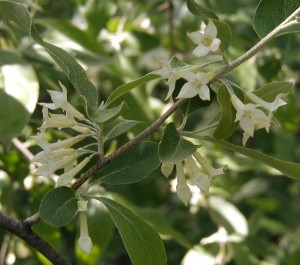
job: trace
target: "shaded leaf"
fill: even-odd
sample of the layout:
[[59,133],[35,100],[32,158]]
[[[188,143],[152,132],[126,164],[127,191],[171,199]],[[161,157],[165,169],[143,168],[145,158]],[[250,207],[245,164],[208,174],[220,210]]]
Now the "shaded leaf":
[[217,93],[217,97],[221,110],[221,117],[217,126],[214,132],[213,137],[217,139],[226,139],[232,135],[235,131],[239,123],[235,122],[236,112],[230,101],[230,95],[227,90],[225,86],[221,85],[223,86],[220,86]]
[[160,76],[156,74],[152,73],[149,73],[131,82],[129,82],[120,86],[113,91],[108,98],[106,103],[107,107],[109,105],[117,99],[131,90],[147,82],[155,79],[160,78]]
[[91,181],[99,181],[109,184],[114,185],[127,184],[137,182],[142,180],[147,177],[150,173],[158,167],[160,163],[158,158],[157,151],[158,147],[156,143],[152,142],[141,142],[135,146],[128,151],[113,160],[107,165],[97,173],[94,176]]
[[231,29],[228,24],[224,21],[216,20],[217,19],[212,19],[212,20],[215,25],[217,29],[217,39],[218,37],[221,41],[220,47],[221,51],[223,51],[227,50],[230,45],[232,36],[232,32]]
[[142,122],[131,120],[127,120],[119,118],[106,125],[103,131],[104,131],[104,135],[105,141],[109,139],[114,138],[126,132],[137,125],[138,124]]
[[199,17],[203,20],[208,19],[218,19],[218,17],[213,11],[198,4],[193,0],[188,0],[187,2],[187,6],[190,12],[195,15]]
[[71,222],[75,216],[78,208],[77,203],[77,199],[74,192],[70,187],[62,186],[51,190],[45,195],[41,202],[39,210],[41,218],[44,222],[52,226],[59,227],[64,226]]
[[125,102],[123,102],[116,107],[105,109],[101,109],[99,108],[96,112],[92,114],[91,118],[94,122],[101,123],[106,122],[113,119],[118,117],[121,112],[124,108],[126,106],[127,106]]
[[[279,25],[295,11],[300,7],[300,0],[261,0],[258,5],[254,17],[253,22],[253,26],[259,37],[262,38],[265,36]],[[300,30],[300,26],[298,25],[290,28],[283,32],[286,33]]]
[[198,146],[195,145],[189,141],[182,138],[178,133],[175,127],[174,123],[171,123],[166,126],[163,136],[161,139],[158,150],[159,158],[162,163],[169,164],[175,164],[180,162],[186,158],[187,157],[191,155],[197,150]]
[[293,85],[293,82],[280,81],[278,82],[274,82],[267,84],[256,90],[252,93],[259,97],[265,101],[270,102],[274,101],[277,95],[281,93],[286,94],[284,93],[289,93]]
[[225,141],[218,141],[208,138],[204,139],[217,144],[218,144],[228,149],[259,161],[268,165],[276,169],[288,177],[296,179],[300,179],[300,164],[277,159],[263,153],[259,151],[235,145]]
[[166,253],[162,242],[157,232],[147,223],[140,217],[136,215],[130,210],[122,205],[108,198],[101,197],[96,199],[100,201],[105,205],[110,213],[113,220],[121,236],[126,249],[133,264],[134,265],[163,265],[167,264]]

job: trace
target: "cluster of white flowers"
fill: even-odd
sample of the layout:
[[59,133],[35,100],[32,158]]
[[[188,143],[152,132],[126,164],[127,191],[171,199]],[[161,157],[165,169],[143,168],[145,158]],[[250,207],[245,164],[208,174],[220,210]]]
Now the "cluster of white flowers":
[[235,121],[239,121],[239,126],[244,130],[242,143],[245,145],[248,139],[254,135],[254,131],[263,128],[268,132],[270,127],[274,112],[281,106],[286,104],[281,98],[287,95],[283,93],[277,95],[275,99],[272,103],[267,102],[263,100],[254,94],[252,93],[247,93],[246,95],[253,103],[244,104],[236,95],[232,94],[231,97],[231,101],[233,105],[237,112]]
[[[40,133],[33,137],[37,141],[38,145],[44,150],[35,155],[31,162],[37,162],[39,166],[35,173],[37,175],[49,177],[58,170],[64,169],[64,173],[59,176],[56,185],[60,186],[69,184],[74,177],[81,171],[90,160],[91,158],[98,151],[89,150],[85,147],[76,149],[71,146],[88,137],[96,137],[96,128],[83,122],[88,121],[84,116],[84,115],[74,108],[67,100],[67,89],[61,84],[63,92],[55,91],[48,91],[51,97],[53,103],[40,103],[43,107],[43,125],[39,128]],[[65,128],[69,128],[79,133],[78,135],[63,140],[59,140],[54,143],[49,143],[44,137],[45,131],[49,128],[55,128],[60,129]],[[57,114],[49,113],[49,109],[53,110],[62,109],[66,114]],[[76,163],[80,156],[88,154],[90,155],[84,158],[80,163]]]
[[[168,80],[167,83],[169,86],[169,90],[166,99],[168,99],[173,93],[175,89],[175,85],[177,80],[181,78],[185,79],[187,82],[183,86],[177,98],[191,98],[197,95],[203,100],[210,100],[210,93],[208,85],[209,81],[213,78],[214,74],[213,72],[203,73],[205,72],[199,72],[195,73],[191,67],[186,67],[172,68],[170,64],[164,67],[160,70],[156,72],[164,78]],[[192,53],[198,57],[206,56],[210,51],[217,52],[219,49],[221,43],[220,39],[216,38],[217,34],[217,28],[210,20],[203,33],[198,31],[196,32],[188,33],[188,35],[194,43],[198,45]]]
[[[224,174],[224,170],[226,166],[217,169],[211,166],[209,162],[198,152],[196,152],[191,156],[187,157],[185,160],[175,164],[176,168],[176,174],[177,180],[176,191],[178,196],[183,203],[187,205],[192,196],[191,187],[187,184],[187,180],[184,171],[184,162],[186,163],[189,174],[191,178],[191,185],[195,186],[206,196],[208,196],[211,183],[213,179],[220,175]],[[161,169],[162,173],[167,177],[171,174],[174,166],[173,164],[162,164]]]
[[[37,175],[48,177],[54,174],[59,170],[64,171],[59,176],[56,183],[56,186],[68,185],[72,180],[88,163],[93,156],[99,153],[99,147],[97,141],[80,148],[74,148],[74,145],[90,136],[95,140],[97,140],[99,136],[99,130],[96,125],[91,122],[81,113],[70,104],[67,99],[67,90],[61,83],[62,91],[48,91],[51,97],[52,103],[40,103],[43,107],[43,124],[39,129],[40,133],[33,137],[42,149],[42,151],[36,154],[32,161],[37,163],[38,167],[35,173]],[[86,216],[87,206],[87,201],[80,199],[78,202],[78,211],[80,214],[80,237],[78,241],[80,248],[85,252],[90,253],[92,246],[92,242],[89,236]],[[54,128],[61,129],[68,128],[78,133],[77,135],[63,140],[59,140],[53,143],[49,143],[43,136],[48,128]],[[64,112],[60,114],[49,113],[49,109],[54,110],[60,109]],[[95,145],[98,146],[98,150],[89,149]],[[77,162],[82,156],[86,156],[79,163]]]

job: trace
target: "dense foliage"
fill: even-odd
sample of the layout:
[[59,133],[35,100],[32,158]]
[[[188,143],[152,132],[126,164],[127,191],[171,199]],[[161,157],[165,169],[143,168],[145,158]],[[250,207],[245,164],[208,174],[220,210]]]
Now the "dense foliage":
[[[73,264],[134,265],[179,264],[298,265],[300,258],[299,193],[300,189],[299,108],[299,83],[300,55],[297,51],[299,44],[300,0],[204,0],[200,1],[168,0],[139,1],[131,0],[70,0],[64,1],[0,1],[0,211],[31,226],[32,230]],[[51,264],[37,248],[6,230],[4,216],[0,231],[0,264]],[[251,125],[242,122],[241,107],[254,112],[257,105],[275,102],[269,111],[261,107]],[[269,33],[297,10],[297,15],[291,19],[292,24],[268,39]],[[229,68],[259,41],[264,42],[242,64]],[[50,151],[56,152],[60,166],[55,167],[47,157]],[[198,41],[200,29],[201,35],[209,39],[211,46],[205,47]],[[201,92],[193,88],[200,83]],[[64,152],[63,159],[57,154]],[[202,171],[197,175],[199,164]],[[256,105],[250,105],[253,99]]]

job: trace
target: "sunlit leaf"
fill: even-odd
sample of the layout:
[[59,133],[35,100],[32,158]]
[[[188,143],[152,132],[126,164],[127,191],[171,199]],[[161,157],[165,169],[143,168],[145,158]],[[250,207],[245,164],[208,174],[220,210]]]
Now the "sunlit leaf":
[[81,96],[86,102],[88,108],[95,109],[98,103],[98,95],[95,86],[87,78],[86,74],[84,70],[70,54],[58,47],[44,41],[43,40],[40,35],[32,21],[28,11],[23,5],[7,1],[0,1],[0,14],[1,16],[13,21],[21,27],[39,44],[44,48],[60,67],[65,74],[70,80],[73,85]]

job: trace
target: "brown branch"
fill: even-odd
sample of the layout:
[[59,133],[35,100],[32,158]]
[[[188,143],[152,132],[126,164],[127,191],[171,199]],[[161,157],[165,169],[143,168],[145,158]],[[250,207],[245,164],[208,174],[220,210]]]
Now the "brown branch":
[[172,115],[183,103],[187,101],[187,99],[180,99],[175,103],[159,118],[147,128],[142,132],[130,141],[116,150],[113,154],[100,160],[86,172],[72,185],[72,190],[77,190],[84,183],[90,178],[92,177],[92,175],[98,171],[114,159],[127,151],[135,145],[137,144],[146,138],[150,135],[159,130],[159,128],[168,117]]
[[20,221],[9,216],[0,211],[0,227],[8,231],[22,239],[29,244],[35,249],[45,256],[48,260],[54,264],[59,265],[71,265],[71,263],[58,252],[50,245],[46,241],[39,237],[36,233],[32,231],[31,226],[26,223],[27,222]]

